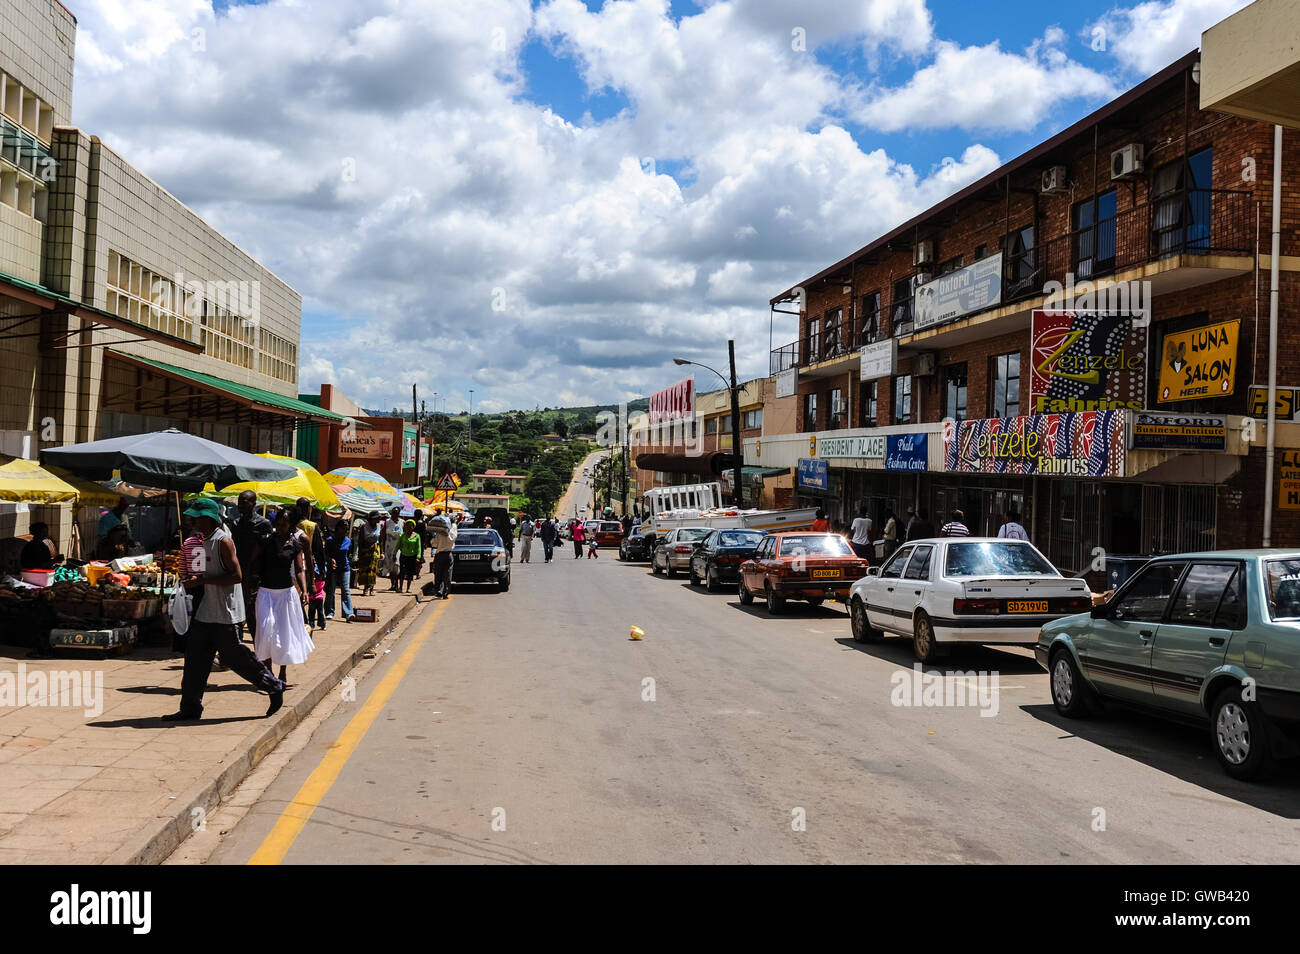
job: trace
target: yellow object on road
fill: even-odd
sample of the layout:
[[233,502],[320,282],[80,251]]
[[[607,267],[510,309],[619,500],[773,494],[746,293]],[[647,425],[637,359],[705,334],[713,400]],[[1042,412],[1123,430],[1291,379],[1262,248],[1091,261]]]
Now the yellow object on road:
[[640,640],[645,636],[644,632],[640,627],[632,626],[630,632],[630,640]]

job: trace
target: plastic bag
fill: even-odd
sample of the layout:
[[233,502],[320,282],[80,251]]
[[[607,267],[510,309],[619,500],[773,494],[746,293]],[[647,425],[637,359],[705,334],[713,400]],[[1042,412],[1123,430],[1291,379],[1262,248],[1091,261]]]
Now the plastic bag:
[[179,635],[183,635],[187,633],[190,623],[192,599],[182,586],[177,585],[173,591],[169,604],[168,610],[174,632]]

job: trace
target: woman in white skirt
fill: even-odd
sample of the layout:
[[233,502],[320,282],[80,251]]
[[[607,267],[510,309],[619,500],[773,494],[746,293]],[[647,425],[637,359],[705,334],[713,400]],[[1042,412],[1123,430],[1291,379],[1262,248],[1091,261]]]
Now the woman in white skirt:
[[257,626],[254,649],[256,656],[269,668],[278,664],[280,680],[284,682],[287,665],[303,664],[315,647],[304,622],[304,606],[308,598],[303,551],[294,533],[288,510],[283,509],[276,515],[273,534],[260,543],[253,556],[259,571],[260,583],[256,602]]

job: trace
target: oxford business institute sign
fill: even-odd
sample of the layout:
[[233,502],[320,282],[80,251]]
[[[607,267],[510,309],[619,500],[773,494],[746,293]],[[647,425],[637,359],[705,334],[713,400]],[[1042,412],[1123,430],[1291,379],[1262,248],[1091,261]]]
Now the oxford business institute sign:
[[914,328],[918,330],[947,322],[995,305],[1001,300],[1003,253],[998,253],[926,283],[916,289],[914,307]]

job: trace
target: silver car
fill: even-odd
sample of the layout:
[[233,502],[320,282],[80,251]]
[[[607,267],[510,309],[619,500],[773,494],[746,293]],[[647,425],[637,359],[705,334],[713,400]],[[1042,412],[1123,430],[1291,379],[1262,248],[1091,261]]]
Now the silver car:
[[651,558],[651,568],[654,575],[665,571],[668,577],[674,577],[679,570],[688,570],[695,545],[709,533],[711,528],[701,527],[699,528],[682,528],[669,531],[657,544]]

